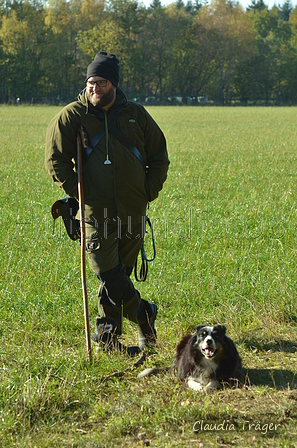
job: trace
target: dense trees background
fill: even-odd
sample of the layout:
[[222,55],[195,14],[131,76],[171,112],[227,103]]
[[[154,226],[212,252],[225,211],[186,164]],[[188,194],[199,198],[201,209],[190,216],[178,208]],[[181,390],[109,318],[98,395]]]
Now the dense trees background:
[[156,103],[184,103],[197,104],[206,98],[216,104],[230,104],[236,102],[247,104],[297,104],[297,8],[294,9],[290,0],[269,10],[263,0],[253,0],[246,10],[232,0],[188,1],[178,0],[164,8],[158,0],[153,0],[148,8],[136,0],[0,0],[0,103],[15,102],[18,97],[23,102],[66,102],[73,99],[84,86],[86,68],[97,52],[103,50],[117,54],[121,63],[121,86],[129,98]]

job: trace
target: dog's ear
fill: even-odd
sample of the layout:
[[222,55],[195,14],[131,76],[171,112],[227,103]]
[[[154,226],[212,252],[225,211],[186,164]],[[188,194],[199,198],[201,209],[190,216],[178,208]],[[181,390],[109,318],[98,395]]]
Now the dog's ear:
[[226,332],[226,328],[225,326],[220,324],[216,324],[213,328],[213,332],[214,332],[218,333],[221,337],[225,336]]
[[197,331],[195,332],[200,332],[198,331],[207,325],[203,324],[199,324],[200,325],[197,325],[195,330]]

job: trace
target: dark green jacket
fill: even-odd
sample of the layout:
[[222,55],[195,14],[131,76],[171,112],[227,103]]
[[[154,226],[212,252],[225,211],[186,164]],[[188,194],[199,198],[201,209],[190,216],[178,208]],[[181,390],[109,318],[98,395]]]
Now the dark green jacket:
[[77,198],[76,145],[78,126],[83,125],[90,139],[101,130],[105,130],[105,119],[112,123],[114,114],[121,110],[115,124],[128,137],[144,158],[147,167],[146,171],[132,152],[115,138],[112,134],[108,133],[108,149],[111,165],[105,165],[106,155],[106,135],[101,139],[83,166],[84,184],[85,216],[87,220],[102,223],[107,219],[121,219],[121,223],[127,223],[130,216],[134,223],[139,223],[146,212],[147,203],[155,199],[161,189],[166,178],[169,164],[165,138],[159,127],[142,105],[127,100],[123,92],[117,88],[117,96],[115,104],[106,113],[100,109],[96,109],[88,102],[85,90],[81,93],[77,101],[71,103],[62,109],[60,113],[53,118],[48,127],[46,138],[45,161],[46,168],[56,184],[64,189],[67,195]]

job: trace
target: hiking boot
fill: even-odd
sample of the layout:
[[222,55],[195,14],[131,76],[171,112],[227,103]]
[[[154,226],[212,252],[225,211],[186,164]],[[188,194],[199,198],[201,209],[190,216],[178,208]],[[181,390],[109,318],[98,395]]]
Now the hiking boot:
[[120,342],[116,336],[117,335],[115,335],[111,333],[106,333],[103,335],[96,334],[92,336],[92,339],[99,344],[99,350],[101,350],[107,352],[117,351],[121,353],[122,354],[127,354],[132,357],[140,353],[141,351],[139,347],[137,346],[126,346]]
[[115,329],[113,325],[105,321],[105,319],[97,318],[96,321],[97,333],[91,337],[92,339],[99,344],[99,349],[108,352],[113,351],[117,351],[123,354],[127,354],[132,357],[142,352],[138,346],[126,346],[119,341],[115,333]]
[[145,346],[153,346],[156,344],[156,340],[157,336],[155,328],[155,322],[157,314],[157,307],[155,304],[151,304],[147,302],[142,299],[141,302],[138,313],[138,325],[137,323],[138,331],[138,335],[139,347],[141,351]]

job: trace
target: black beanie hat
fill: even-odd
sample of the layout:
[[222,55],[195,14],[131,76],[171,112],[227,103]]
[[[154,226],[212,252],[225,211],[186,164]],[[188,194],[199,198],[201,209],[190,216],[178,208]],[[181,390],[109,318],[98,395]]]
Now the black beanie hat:
[[117,87],[119,80],[119,72],[120,70],[119,61],[114,54],[112,54],[105,52],[101,52],[95,55],[94,61],[87,67],[87,72],[86,81],[92,76],[99,76],[109,80]]

